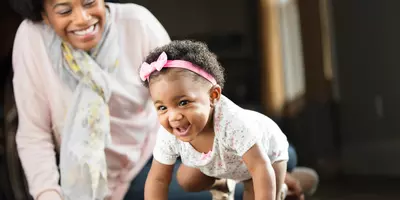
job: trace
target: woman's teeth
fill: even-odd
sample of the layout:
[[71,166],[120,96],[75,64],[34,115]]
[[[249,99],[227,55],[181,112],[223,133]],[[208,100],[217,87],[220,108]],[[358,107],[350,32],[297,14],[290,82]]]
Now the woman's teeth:
[[84,30],[76,31],[74,31],[74,34],[81,36],[83,36],[94,31],[95,27],[95,25],[93,25],[88,28]]

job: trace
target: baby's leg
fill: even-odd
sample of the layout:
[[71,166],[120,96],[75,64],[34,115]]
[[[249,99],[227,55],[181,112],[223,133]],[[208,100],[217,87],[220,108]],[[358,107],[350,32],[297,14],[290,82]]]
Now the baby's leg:
[[233,200],[233,197],[235,188],[233,184],[228,184],[228,180],[224,179],[217,179],[206,175],[202,173],[199,169],[188,167],[182,164],[181,165],[177,172],[176,176],[178,184],[187,192],[195,192],[206,191],[208,190],[211,194],[214,200]]
[[216,183],[217,182],[215,178],[207,176],[200,171],[199,169],[188,167],[183,164],[181,164],[177,172],[177,181],[180,186],[186,191],[189,192],[198,192],[208,190],[212,188]]

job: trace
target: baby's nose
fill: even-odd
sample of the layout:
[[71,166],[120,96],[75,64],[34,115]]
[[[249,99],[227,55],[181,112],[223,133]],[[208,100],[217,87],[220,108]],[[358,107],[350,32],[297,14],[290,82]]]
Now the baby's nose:
[[182,119],[183,119],[183,115],[179,112],[173,111],[172,112],[170,111],[169,117],[169,121],[171,122],[178,121]]

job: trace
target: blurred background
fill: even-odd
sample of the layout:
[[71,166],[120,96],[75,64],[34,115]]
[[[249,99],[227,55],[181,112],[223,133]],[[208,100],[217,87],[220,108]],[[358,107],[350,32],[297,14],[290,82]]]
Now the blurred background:
[[[135,3],[145,6],[158,18],[173,39],[193,39],[206,42],[218,56],[219,60],[226,69],[227,81],[224,93],[239,105],[265,113],[279,124],[297,150],[299,158],[299,165],[308,166],[317,170],[320,175],[321,183],[316,194],[312,199],[330,200],[366,199],[400,199],[400,150],[400,90],[399,67],[400,27],[394,22],[400,18],[400,1],[392,0],[196,0],[113,0],[123,3]],[[15,145],[15,132],[17,121],[11,83],[12,78],[11,61],[12,46],[15,33],[22,19],[12,11],[6,0],[0,2],[0,20],[2,27],[0,34],[0,63],[1,67],[0,108],[1,125],[0,134],[0,199],[13,200],[24,200],[28,198],[24,176],[19,163]]]

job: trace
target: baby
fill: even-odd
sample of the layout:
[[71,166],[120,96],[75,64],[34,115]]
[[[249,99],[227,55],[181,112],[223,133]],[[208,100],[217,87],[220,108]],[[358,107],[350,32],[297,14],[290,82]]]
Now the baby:
[[244,182],[244,199],[271,200],[282,199],[281,192],[283,188],[286,171],[286,163],[288,159],[288,144],[287,139],[278,126],[269,118],[259,113],[241,108],[222,94],[224,83],[224,70],[218,62],[215,54],[209,51],[206,45],[200,42],[186,41],[174,41],[150,53],[140,68],[140,76],[145,86],[149,88],[150,94],[158,114],[159,121],[166,131],[159,133],[153,154],[154,158],[145,186],[145,199],[167,199],[168,190],[175,162],[179,156],[183,163],[177,173],[178,182],[185,190],[195,192],[206,190],[229,188],[226,183],[233,182]]

